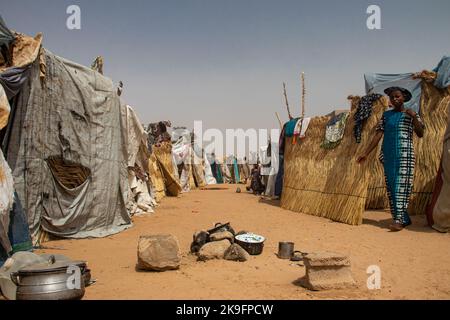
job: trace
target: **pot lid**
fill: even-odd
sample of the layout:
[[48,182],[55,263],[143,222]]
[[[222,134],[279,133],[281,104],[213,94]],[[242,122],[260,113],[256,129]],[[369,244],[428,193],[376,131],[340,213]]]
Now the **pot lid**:
[[255,234],[252,233],[249,233],[245,234],[237,235],[235,238],[236,240],[248,243],[261,243],[265,241],[265,237]]
[[19,270],[18,272],[19,274],[32,273],[34,274],[39,273],[62,271],[66,272],[67,268],[70,266],[77,266],[81,268],[85,268],[86,266],[86,262],[84,261],[58,261],[52,264],[46,263],[42,263],[29,266]]

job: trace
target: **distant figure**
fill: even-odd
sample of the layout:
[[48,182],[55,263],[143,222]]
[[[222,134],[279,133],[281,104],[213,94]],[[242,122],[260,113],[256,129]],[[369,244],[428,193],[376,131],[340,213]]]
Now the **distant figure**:
[[123,91],[123,82],[121,81],[119,81],[119,85],[117,89],[117,95],[120,96],[121,96],[121,95]]
[[405,227],[410,225],[411,221],[407,211],[413,186],[415,159],[413,143],[413,132],[415,132],[419,138],[423,137],[425,127],[419,115],[411,109],[405,109],[404,102],[411,101],[412,95],[408,90],[398,87],[392,87],[385,90],[385,92],[390,98],[393,109],[385,111],[376,129],[376,133],[366,152],[357,158],[358,163],[364,162],[372,151],[376,148],[379,142],[384,135],[380,160],[383,163],[387,190],[389,199],[391,212],[393,217],[393,224],[389,227],[393,231],[400,231]]
[[251,173],[251,181],[250,188],[256,196],[255,194],[260,195],[264,192],[265,188],[262,182],[260,171],[258,164],[254,164]]

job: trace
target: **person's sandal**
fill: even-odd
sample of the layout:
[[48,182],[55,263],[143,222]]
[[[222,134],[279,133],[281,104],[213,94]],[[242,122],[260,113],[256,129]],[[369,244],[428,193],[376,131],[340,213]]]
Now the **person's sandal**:
[[398,232],[403,230],[404,226],[402,223],[396,222],[392,224],[389,227],[392,232]]

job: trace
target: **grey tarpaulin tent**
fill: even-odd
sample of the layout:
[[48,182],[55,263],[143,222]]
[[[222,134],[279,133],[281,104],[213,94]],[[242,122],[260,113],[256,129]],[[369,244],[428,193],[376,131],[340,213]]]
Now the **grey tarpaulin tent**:
[[121,103],[111,80],[88,68],[58,57],[43,49],[46,70],[45,81],[41,81],[39,74],[41,65],[39,59],[32,64],[30,76],[15,101],[15,116],[10,120],[11,130],[8,139],[7,160],[12,169],[16,188],[23,206],[28,215],[29,226],[34,239],[38,236],[40,228],[55,236],[77,238],[105,236],[119,232],[131,226],[131,221],[126,209],[128,186],[126,135],[121,122]]

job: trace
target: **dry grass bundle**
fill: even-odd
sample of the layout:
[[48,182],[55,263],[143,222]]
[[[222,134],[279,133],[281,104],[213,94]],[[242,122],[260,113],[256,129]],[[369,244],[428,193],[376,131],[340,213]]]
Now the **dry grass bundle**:
[[[388,198],[385,184],[384,169],[382,163],[378,159],[381,149],[382,143],[380,142],[376,152],[377,159],[375,161],[371,161],[368,165],[369,167],[368,169],[371,174],[369,182],[367,198],[366,202],[365,209],[383,209],[389,207],[389,202]],[[388,107],[388,98],[378,100],[374,105],[375,108],[381,108],[385,111]]]
[[174,170],[173,162],[172,157],[172,146],[171,142],[164,142],[157,146],[155,144],[152,148],[152,152],[156,155],[161,164],[165,167],[172,177],[176,177]]
[[281,205],[285,209],[328,218],[332,220],[354,225],[362,224],[362,216],[365,206],[370,177],[370,169],[378,156],[374,151],[363,165],[356,164],[356,159],[367,147],[374,133],[375,127],[382,115],[384,108],[382,104],[376,104],[373,113],[366,123],[362,135],[362,139],[360,144],[355,143],[353,132],[354,124],[353,118],[356,110],[352,111],[346,126],[344,137],[337,148],[329,150],[320,147],[325,135],[326,124],[330,120],[330,116],[313,118],[306,133],[306,138],[293,145],[292,138],[286,139],[284,184]]
[[58,180],[62,184],[69,189],[73,189],[79,186],[85,182],[91,174],[90,169],[78,164],[65,161],[60,157],[50,157],[46,160],[53,174]]
[[[161,171],[164,179],[164,183],[167,193],[167,195],[172,196],[177,196],[181,193],[182,189],[182,188],[178,180],[171,174],[169,170],[159,159],[159,157],[157,157],[158,161],[158,164]],[[171,166],[172,170],[173,172],[173,166]]]
[[150,175],[150,179],[155,192],[155,200],[160,203],[161,199],[165,197],[165,187],[164,178],[157,160],[156,156],[153,152],[149,158],[148,167],[149,165],[148,171]]
[[199,188],[205,187],[206,185],[205,177],[204,174],[203,170],[203,166],[199,164],[193,164],[192,167],[193,177],[195,181],[195,185]]

